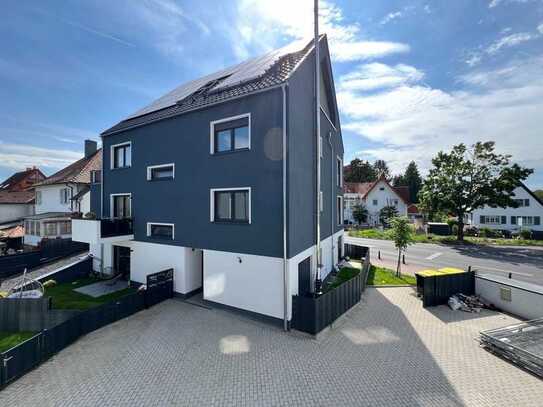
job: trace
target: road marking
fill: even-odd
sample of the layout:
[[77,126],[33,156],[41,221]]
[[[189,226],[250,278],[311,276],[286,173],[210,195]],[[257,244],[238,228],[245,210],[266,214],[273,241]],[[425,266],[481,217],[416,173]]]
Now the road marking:
[[427,260],[433,260],[442,255],[444,253],[438,252],[435,253],[425,258]]

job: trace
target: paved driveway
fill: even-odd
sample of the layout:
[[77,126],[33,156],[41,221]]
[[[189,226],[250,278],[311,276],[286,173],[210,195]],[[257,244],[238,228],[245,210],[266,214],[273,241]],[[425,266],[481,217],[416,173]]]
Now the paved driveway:
[[479,348],[475,338],[479,330],[504,325],[516,321],[511,317],[489,312],[478,314],[454,313],[444,306],[425,311],[409,288],[367,289],[364,301],[317,341],[300,334],[284,334],[280,329],[221,310],[210,310],[175,300],[171,300],[86,336],[0,393],[0,406],[52,405],[57,406],[176,405],[295,406],[299,405],[350,406],[540,406],[543,399],[543,382]]

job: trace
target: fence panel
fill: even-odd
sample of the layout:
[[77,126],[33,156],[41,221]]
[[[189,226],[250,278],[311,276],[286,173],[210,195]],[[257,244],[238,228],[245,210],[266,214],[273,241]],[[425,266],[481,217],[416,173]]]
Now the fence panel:
[[7,384],[30,370],[41,363],[40,344],[40,333],[15,347],[0,354],[0,370],[2,370],[2,374],[0,376],[0,386]]
[[149,307],[161,302],[166,299],[173,297],[173,269],[170,269],[148,275],[147,278],[146,301],[146,306]]

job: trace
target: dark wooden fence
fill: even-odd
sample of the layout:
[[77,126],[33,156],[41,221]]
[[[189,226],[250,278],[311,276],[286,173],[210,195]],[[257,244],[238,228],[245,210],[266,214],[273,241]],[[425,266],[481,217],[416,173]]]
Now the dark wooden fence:
[[87,243],[75,242],[70,239],[51,239],[42,241],[39,250],[23,253],[5,256],[0,256],[0,280],[23,272],[25,268],[30,269],[34,268],[51,261],[90,249]]
[[370,265],[369,258],[369,248],[367,248],[366,255],[364,260],[362,270],[358,275],[325,293],[319,296],[307,295],[299,295],[293,296],[292,325],[293,328],[313,335],[316,335],[359,302],[362,294],[365,289]]
[[[162,284],[131,294],[110,302],[85,311],[76,311],[71,317],[56,325],[42,331],[28,340],[0,354],[0,388],[26,373],[72,343],[80,337],[86,334],[129,316],[146,308],[151,304],[155,304],[173,297],[173,281],[167,281]],[[169,274],[167,269],[163,274]]]

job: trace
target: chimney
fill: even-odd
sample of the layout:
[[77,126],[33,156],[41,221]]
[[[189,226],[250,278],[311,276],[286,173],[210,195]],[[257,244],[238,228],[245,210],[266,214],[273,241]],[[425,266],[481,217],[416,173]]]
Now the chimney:
[[97,150],[97,142],[92,140],[85,140],[84,145],[85,158],[86,158],[94,154]]

